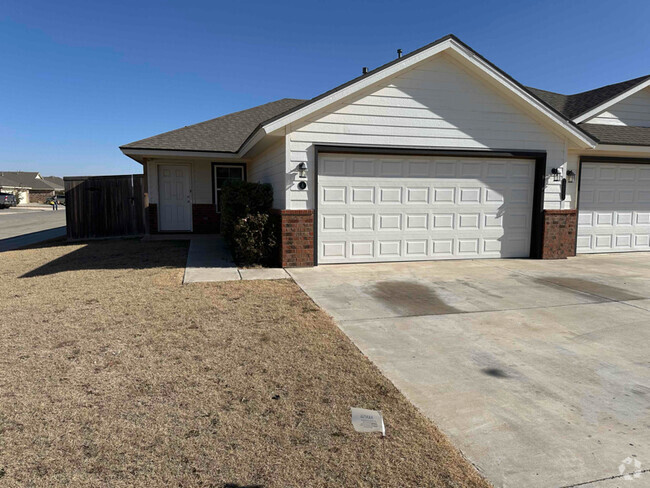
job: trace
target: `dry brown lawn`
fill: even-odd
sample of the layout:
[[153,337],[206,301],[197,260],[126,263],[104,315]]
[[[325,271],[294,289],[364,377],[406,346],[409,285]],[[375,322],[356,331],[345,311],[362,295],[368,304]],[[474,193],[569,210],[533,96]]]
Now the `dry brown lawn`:
[[[0,486],[204,486],[227,487],[396,486],[485,487],[489,486],[436,428],[401,395],[291,280],[181,285],[187,247],[185,243],[126,240],[74,245],[58,243],[0,254]],[[350,422],[350,405],[383,410],[387,423],[387,438],[354,432]]]

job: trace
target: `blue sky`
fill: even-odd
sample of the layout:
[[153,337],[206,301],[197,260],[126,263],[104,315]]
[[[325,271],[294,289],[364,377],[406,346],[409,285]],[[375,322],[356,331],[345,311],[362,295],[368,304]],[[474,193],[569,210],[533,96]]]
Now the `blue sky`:
[[650,38],[647,25],[650,13],[648,0],[611,2],[602,0],[519,1],[305,1],[269,2],[245,1],[59,1],[3,0],[0,11],[0,170],[37,170],[49,175],[141,173],[141,166],[120,153],[118,145],[281,98],[310,98],[358,75],[362,66],[376,67],[394,58],[397,47],[407,53],[451,32],[524,84],[569,94],[650,73]]

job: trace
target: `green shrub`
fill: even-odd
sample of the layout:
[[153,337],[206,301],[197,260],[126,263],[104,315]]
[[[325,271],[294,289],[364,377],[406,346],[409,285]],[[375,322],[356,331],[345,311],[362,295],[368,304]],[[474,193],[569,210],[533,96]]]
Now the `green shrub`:
[[273,199],[273,187],[269,184],[252,183],[243,181],[234,180],[230,181],[226,181],[221,191],[221,232],[228,243],[232,243],[232,238],[235,225],[242,219],[252,214],[263,213],[268,213],[272,207]]
[[235,261],[243,265],[262,264],[271,264],[274,259],[274,255],[277,248],[277,231],[274,219],[268,214],[259,213],[255,214],[251,214],[241,219],[235,224],[233,236],[233,250]]
[[238,181],[227,181],[221,191],[221,231],[232,252],[236,262],[243,265],[262,264],[268,265],[273,264],[278,244],[278,232],[277,219],[270,215],[273,199],[273,190],[271,185]]

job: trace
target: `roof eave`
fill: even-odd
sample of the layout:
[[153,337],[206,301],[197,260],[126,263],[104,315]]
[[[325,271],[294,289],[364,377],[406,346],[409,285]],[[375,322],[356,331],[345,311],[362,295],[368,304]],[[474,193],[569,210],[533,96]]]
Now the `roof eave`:
[[138,148],[126,147],[123,146],[119,148],[126,156],[130,157],[138,162],[143,163],[139,158],[172,157],[201,157],[225,159],[241,159],[239,152],[229,152],[207,151],[182,149],[184,150]]

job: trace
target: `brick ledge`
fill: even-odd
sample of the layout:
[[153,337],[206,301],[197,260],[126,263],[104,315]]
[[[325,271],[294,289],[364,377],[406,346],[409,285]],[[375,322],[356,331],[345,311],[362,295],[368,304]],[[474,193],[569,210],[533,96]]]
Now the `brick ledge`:
[[561,209],[563,210],[557,209],[545,209],[544,212],[551,215],[569,215],[577,213],[577,209]]

